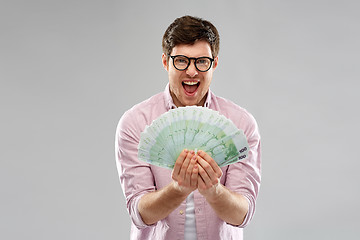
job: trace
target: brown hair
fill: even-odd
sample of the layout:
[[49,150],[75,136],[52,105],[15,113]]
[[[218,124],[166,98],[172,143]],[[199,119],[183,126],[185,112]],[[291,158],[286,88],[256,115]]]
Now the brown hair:
[[219,35],[217,30],[215,26],[211,23],[203,19],[196,17],[188,16],[184,16],[174,20],[174,22],[169,25],[163,36],[162,43],[163,52],[167,55],[170,55],[172,50],[176,45],[181,44],[193,44],[199,40],[203,40],[207,41],[210,45],[211,50],[213,58],[218,56],[219,48]]

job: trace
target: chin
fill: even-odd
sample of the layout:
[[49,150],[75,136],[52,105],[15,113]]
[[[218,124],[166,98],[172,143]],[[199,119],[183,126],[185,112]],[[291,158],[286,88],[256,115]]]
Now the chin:
[[200,102],[201,101],[184,101],[183,100],[182,105],[187,106],[196,106],[194,105],[198,106],[201,105]]

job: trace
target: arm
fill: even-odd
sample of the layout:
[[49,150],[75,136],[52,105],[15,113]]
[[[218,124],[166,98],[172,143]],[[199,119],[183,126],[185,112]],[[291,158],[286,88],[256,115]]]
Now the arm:
[[138,206],[138,210],[144,222],[149,225],[153,224],[166,217],[180,205],[192,191],[193,191],[197,188],[198,169],[193,151],[183,150],[180,154],[175,164],[172,174],[173,181],[165,187],[159,190],[145,194],[140,200]]
[[[148,225],[153,224],[169,215],[175,208],[181,204],[190,192],[196,189],[197,185],[197,172],[196,159],[191,160],[195,152],[184,150],[179,156],[172,172],[172,182],[168,185],[163,185],[160,187],[156,185],[154,173],[148,163],[140,161],[137,156],[138,152],[137,148],[142,128],[141,126],[145,124],[143,119],[134,117],[137,114],[130,110],[121,117],[116,132],[115,144],[116,162],[122,189],[126,198],[126,204],[131,220],[138,229],[142,229],[148,227]],[[164,168],[165,174],[167,180],[168,172]]]
[[220,183],[220,179],[222,175],[222,172],[220,168],[216,163],[209,155],[202,151],[198,151],[198,155],[197,158],[199,171],[198,184],[198,190],[205,198],[219,217],[226,222],[233,225],[241,225],[244,220],[249,208],[248,202],[246,198],[240,194],[231,191],[221,184]]

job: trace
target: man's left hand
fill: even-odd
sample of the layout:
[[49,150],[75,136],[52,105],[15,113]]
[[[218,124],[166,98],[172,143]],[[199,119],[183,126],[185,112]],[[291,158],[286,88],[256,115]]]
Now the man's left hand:
[[221,187],[220,183],[220,179],[222,175],[223,174],[221,169],[213,159],[208,154],[203,151],[199,150],[197,153],[198,173],[199,173],[198,182],[198,190],[206,199],[211,200],[212,198],[216,198],[218,192],[217,191],[218,188]]
[[198,169],[198,191],[203,195],[214,210],[220,219],[221,219],[228,223],[236,226],[242,224],[247,213],[249,209],[249,205],[247,199],[240,194],[231,191],[224,186],[225,185],[220,184],[220,179],[223,174],[221,168],[217,164],[208,154],[203,151],[199,150],[196,155],[197,159]]

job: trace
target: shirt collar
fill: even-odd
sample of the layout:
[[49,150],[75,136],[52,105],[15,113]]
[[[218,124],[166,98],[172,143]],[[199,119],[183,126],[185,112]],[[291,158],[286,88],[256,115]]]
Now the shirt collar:
[[[172,109],[177,108],[173,101],[172,96],[171,98],[169,84],[168,82],[167,84],[164,91],[165,98],[165,102],[167,109],[168,110]],[[204,106],[205,107],[209,108],[211,103],[212,96],[212,92],[211,92],[210,88],[209,88]]]

